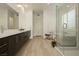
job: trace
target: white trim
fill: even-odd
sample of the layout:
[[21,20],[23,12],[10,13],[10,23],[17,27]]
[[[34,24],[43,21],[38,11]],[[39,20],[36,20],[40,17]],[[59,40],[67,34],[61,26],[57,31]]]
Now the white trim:
[[63,57],[64,55],[56,46],[55,48]]

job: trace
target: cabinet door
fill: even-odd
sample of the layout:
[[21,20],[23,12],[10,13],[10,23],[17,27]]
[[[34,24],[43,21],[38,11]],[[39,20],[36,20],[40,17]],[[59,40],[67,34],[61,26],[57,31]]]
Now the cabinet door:
[[8,54],[8,44],[7,43],[0,46],[0,56],[7,56]]
[[8,38],[1,38],[0,41],[0,55],[3,56],[7,56],[9,51],[8,50],[8,46],[9,48],[8,44],[9,40],[8,42]]
[[27,31],[27,39],[29,39],[31,34],[31,32],[29,31]]
[[15,35],[13,36],[8,37],[9,39],[9,55],[15,55],[16,51],[16,36]]

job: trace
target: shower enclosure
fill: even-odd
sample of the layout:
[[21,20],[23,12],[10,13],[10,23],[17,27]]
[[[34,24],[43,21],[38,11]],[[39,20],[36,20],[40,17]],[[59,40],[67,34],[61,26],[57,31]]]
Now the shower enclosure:
[[69,4],[65,3],[67,4],[63,4],[62,6],[56,6],[56,11],[57,13],[56,14],[57,18],[56,16],[57,20],[56,26],[57,25],[56,27],[57,31],[57,47],[63,55],[68,55],[66,56],[71,55],[69,56],[75,55],[73,56],[78,55],[79,55],[79,48],[78,44],[79,46],[78,33],[78,21],[79,23],[78,18],[78,14],[79,10],[78,12],[79,9],[78,4],[72,4],[74,3],[70,4],[72,3]]

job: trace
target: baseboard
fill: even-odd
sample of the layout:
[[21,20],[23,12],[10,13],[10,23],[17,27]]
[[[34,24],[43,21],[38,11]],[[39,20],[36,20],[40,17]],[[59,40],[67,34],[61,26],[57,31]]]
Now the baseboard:
[[65,55],[58,49],[60,48],[55,47],[56,50],[63,56]]

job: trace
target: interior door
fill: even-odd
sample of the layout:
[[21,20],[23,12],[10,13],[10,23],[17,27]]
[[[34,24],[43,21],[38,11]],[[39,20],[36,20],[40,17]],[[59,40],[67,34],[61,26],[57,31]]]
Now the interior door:
[[33,32],[34,36],[42,36],[43,34],[43,13],[41,12],[34,12],[33,15]]

